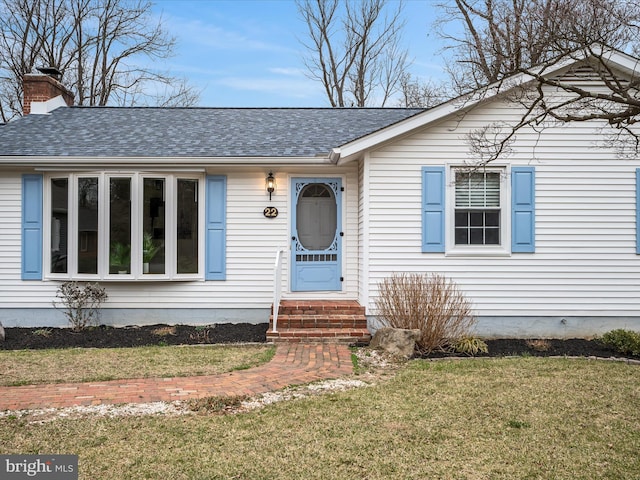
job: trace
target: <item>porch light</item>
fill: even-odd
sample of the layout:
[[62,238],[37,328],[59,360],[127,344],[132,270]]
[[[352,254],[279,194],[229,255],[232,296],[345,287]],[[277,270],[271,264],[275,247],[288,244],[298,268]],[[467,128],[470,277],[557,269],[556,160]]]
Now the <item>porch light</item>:
[[276,180],[272,172],[269,172],[269,173],[266,179],[266,189],[269,194],[270,202],[272,198],[272,193],[275,191],[276,187]]

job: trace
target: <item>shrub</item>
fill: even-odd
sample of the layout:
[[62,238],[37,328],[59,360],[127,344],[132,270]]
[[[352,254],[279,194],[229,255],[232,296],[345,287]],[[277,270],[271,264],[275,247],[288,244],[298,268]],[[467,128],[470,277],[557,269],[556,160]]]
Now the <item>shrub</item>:
[[548,352],[551,347],[551,343],[546,339],[531,339],[526,341],[527,346],[535,351],[540,352]]
[[486,343],[481,339],[476,337],[470,336],[464,336],[454,341],[451,347],[454,352],[460,353],[465,355],[474,356],[480,353],[488,353],[488,347]]
[[200,344],[204,344],[213,343],[212,339],[210,336],[211,332],[211,328],[208,326],[198,326],[195,328],[195,332],[190,334],[190,339],[191,339]]
[[65,282],[59,286],[56,295],[56,299],[53,303],[54,307],[63,311],[74,331],[80,331],[93,324],[96,324],[99,317],[99,309],[103,302],[107,300],[108,296],[104,288],[97,283],[87,283],[83,285],[76,282]]
[[445,350],[455,344],[457,340],[467,336],[475,322],[470,303],[454,282],[440,275],[402,274],[395,274],[379,283],[379,295],[376,301],[378,317],[383,325],[396,328],[417,329],[421,330],[421,335],[415,346],[422,353],[429,353],[436,350]]
[[620,353],[626,355],[640,356],[640,333],[633,331],[621,329],[617,329],[606,333],[600,338],[600,342]]
[[40,328],[35,330],[34,330],[32,334],[36,336],[47,338],[51,336],[52,332],[52,330],[48,328]]
[[177,334],[176,331],[177,330],[175,326],[162,326],[155,328],[152,330],[152,334],[158,336],[164,337],[169,336],[174,336]]

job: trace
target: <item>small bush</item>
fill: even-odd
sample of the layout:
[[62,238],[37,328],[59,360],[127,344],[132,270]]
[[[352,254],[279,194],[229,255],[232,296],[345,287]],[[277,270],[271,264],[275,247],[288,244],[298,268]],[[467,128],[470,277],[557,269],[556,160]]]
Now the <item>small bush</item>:
[[176,334],[176,327],[174,326],[164,326],[156,328],[152,331],[153,336],[154,335],[163,337],[170,336],[175,336]]
[[640,356],[640,333],[633,331],[621,329],[617,329],[606,333],[600,338],[600,342],[620,353],[626,355]]
[[447,350],[459,339],[467,336],[475,322],[470,303],[458,289],[455,283],[441,275],[395,274],[379,283],[379,295],[376,301],[378,317],[384,326],[409,329],[419,329],[422,334],[416,343],[416,347],[422,354],[438,350]]
[[483,340],[476,337],[470,336],[465,336],[454,341],[451,347],[454,352],[460,353],[465,355],[474,356],[480,353],[488,353],[488,346]]
[[42,328],[34,330],[32,334],[35,336],[43,337],[47,338],[51,336],[52,332],[52,330],[48,328]]
[[76,282],[64,282],[58,289],[56,295],[56,299],[53,303],[54,307],[63,311],[74,331],[79,331],[98,323],[99,313],[99,309],[103,302],[107,300],[108,296],[104,288],[97,283],[87,283],[83,285]]
[[198,326],[195,328],[195,332],[190,334],[190,339],[200,344],[207,344],[212,343],[211,332],[212,329],[208,326]]
[[544,339],[531,339],[526,341],[527,346],[532,349],[538,352],[547,352],[551,348],[551,344],[548,340]]

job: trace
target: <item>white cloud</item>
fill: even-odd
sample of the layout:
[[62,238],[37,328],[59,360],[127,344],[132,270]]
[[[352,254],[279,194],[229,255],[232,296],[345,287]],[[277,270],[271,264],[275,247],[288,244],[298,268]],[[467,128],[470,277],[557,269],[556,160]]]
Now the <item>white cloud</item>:
[[305,76],[305,70],[301,69],[297,67],[272,67],[268,71],[274,74],[288,76],[297,77],[301,77]]
[[291,53],[293,49],[280,41],[274,42],[272,38],[282,39],[282,37],[274,37],[250,27],[251,23],[247,21],[241,25],[237,25],[218,15],[204,14],[198,19],[184,17],[176,15],[165,16],[164,21],[171,31],[178,39],[178,43],[191,49],[211,49],[223,51],[248,52],[258,52]]
[[300,80],[268,77],[253,77],[249,78],[245,77],[226,77],[216,80],[216,83],[234,90],[260,92],[271,95],[276,94],[282,96],[301,98],[311,98],[317,96],[318,92],[318,84],[308,79],[301,78]]

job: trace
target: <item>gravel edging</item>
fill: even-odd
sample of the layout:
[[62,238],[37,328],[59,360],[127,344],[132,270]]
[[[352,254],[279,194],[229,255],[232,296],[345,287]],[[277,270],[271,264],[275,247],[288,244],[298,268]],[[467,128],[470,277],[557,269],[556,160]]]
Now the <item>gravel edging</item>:
[[[135,403],[125,404],[104,404],[92,406],[78,406],[62,408],[50,408],[27,410],[12,410],[0,411],[0,418],[30,419],[29,423],[40,424],[49,422],[59,419],[73,419],[91,415],[110,418],[129,416],[163,416],[198,415],[199,413],[189,408],[188,401]],[[245,399],[237,406],[225,408],[218,414],[235,414],[249,412],[275,403],[331,393],[369,386],[373,384],[361,380],[344,378],[340,378],[310,383],[306,385],[289,387],[273,392],[269,392]]]

